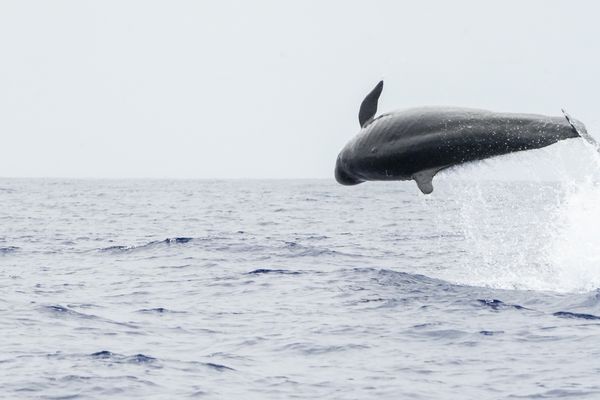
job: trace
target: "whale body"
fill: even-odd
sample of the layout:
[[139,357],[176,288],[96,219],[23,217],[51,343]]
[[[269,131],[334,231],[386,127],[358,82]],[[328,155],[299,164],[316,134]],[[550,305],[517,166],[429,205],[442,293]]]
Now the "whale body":
[[353,185],[369,181],[414,180],[425,195],[433,191],[432,179],[439,170],[460,164],[514,152],[542,148],[565,139],[589,136],[584,126],[580,121],[570,118],[565,112],[563,116],[547,116],[534,114],[500,113],[479,109],[451,107],[422,107],[386,113],[374,118],[378,100],[383,88],[383,80],[364,99],[359,112],[360,131],[340,152],[336,161],[335,178],[342,185]]

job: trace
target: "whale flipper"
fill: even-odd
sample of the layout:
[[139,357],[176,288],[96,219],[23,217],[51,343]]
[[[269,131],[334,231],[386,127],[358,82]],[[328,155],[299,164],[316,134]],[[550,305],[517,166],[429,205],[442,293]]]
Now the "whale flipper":
[[432,193],[433,189],[432,180],[435,175],[440,169],[435,168],[433,169],[429,169],[420,171],[412,175],[413,180],[417,183],[418,188],[420,189],[423,194],[428,194]]
[[361,127],[364,127],[375,115],[377,111],[378,100],[382,92],[383,86],[383,81],[380,81],[372,91],[366,96],[361,104],[359,115],[359,122]]

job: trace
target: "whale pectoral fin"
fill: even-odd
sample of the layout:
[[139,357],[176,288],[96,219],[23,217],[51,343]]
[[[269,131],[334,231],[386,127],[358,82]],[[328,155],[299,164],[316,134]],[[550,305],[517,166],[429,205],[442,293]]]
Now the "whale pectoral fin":
[[420,189],[423,194],[428,194],[432,193],[433,189],[432,181],[434,176],[440,170],[436,169],[426,169],[428,170],[423,170],[416,173],[412,176],[413,180],[417,183],[418,188]]
[[377,110],[378,100],[382,92],[383,86],[383,81],[380,81],[372,91],[366,96],[361,104],[359,112],[359,122],[361,127],[365,126],[368,121],[375,116]]

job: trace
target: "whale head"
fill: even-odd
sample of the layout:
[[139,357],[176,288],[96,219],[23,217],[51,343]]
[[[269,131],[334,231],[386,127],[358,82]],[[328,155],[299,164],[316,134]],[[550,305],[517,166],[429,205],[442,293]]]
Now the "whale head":
[[354,177],[349,173],[345,167],[344,163],[342,160],[342,154],[340,154],[337,159],[335,169],[335,178],[337,182],[343,185],[356,185],[362,183],[364,181]]

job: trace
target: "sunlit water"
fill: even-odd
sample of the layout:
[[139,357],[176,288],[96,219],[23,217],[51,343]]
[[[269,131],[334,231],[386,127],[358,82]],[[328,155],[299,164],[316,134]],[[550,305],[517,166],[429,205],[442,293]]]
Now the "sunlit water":
[[366,184],[349,188],[327,181],[190,181],[0,180],[0,338],[0,389],[2,397],[25,399],[185,398],[422,399],[459,398],[481,399],[570,397],[600,399],[600,233],[600,190],[591,178],[575,184],[532,182],[478,182],[453,180],[451,172],[436,178],[434,195],[422,196],[413,183]]

